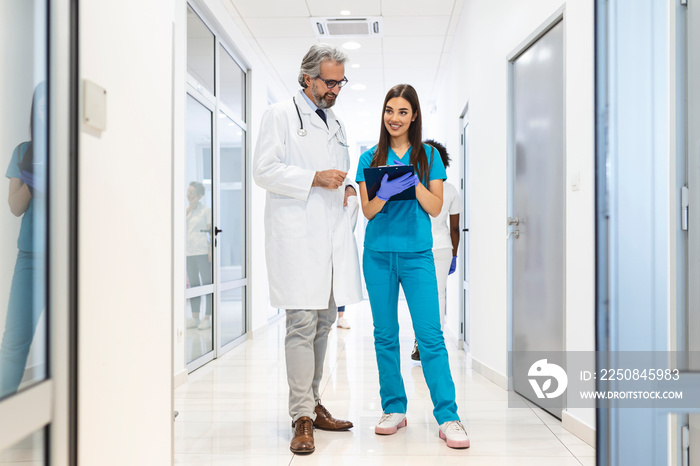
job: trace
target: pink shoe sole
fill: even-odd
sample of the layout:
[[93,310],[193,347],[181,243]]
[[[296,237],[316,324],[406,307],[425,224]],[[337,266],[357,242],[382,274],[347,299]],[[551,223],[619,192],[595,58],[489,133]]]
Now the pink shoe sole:
[[444,433],[440,430],[439,431],[439,437],[444,440],[445,440],[448,447],[453,448],[468,448],[470,447],[470,443],[469,439],[468,439],[464,441],[455,441],[447,440],[447,439]]
[[398,428],[406,427],[407,423],[407,419],[404,418],[399,424],[393,427],[383,428],[376,426],[375,427],[375,434],[384,435],[388,435],[395,434],[398,430]]

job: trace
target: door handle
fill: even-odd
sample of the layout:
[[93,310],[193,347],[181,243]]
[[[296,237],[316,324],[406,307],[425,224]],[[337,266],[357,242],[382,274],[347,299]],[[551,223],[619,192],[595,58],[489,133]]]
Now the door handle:
[[507,223],[509,224],[507,225],[519,225],[520,222],[518,217],[512,218],[513,217],[508,217]]
[[509,239],[511,235],[515,237],[514,238],[518,239],[520,235],[519,230],[515,230],[510,232],[509,232],[506,237],[506,239]]
[[469,228],[464,228],[466,229],[462,229],[463,232],[469,232]]
[[215,227],[214,230],[214,236],[216,236],[224,230],[217,228],[219,227]]

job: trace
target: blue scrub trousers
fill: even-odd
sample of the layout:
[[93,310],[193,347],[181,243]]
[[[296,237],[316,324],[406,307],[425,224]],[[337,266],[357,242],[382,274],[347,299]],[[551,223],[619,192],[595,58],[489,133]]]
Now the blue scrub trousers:
[[435,268],[432,251],[399,253],[395,252],[378,252],[365,248],[363,255],[363,270],[373,315],[375,348],[379,374],[382,408],[385,413],[406,413],[407,401],[400,365],[398,306],[399,283],[403,288],[413,323],[414,332],[419,346],[424,376],[429,389],[434,408],[433,414],[439,424],[459,419],[455,397],[455,389],[449,366],[448,357],[440,324],[438,294]]
[[19,250],[11,287],[4,333],[0,347],[0,398],[16,392],[24,375],[25,368],[30,348],[44,304],[44,283],[40,280],[35,283],[35,273],[43,271],[43,255]]

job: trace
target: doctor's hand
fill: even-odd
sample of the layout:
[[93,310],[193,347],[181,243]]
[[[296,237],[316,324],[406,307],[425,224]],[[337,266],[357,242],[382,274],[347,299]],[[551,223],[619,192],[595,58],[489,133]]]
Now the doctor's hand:
[[321,171],[316,172],[313,180],[312,187],[321,187],[327,189],[336,189],[341,186],[342,186],[345,180],[347,173],[339,170],[333,169]]
[[392,165],[397,166],[406,166],[406,164],[402,163],[400,160],[396,159],[395,159],[392,164]]
[[384,174],[379,188],[376,195],[380,199],[387,202],[391,197],[404,191],[405,190],[418,184],[418,178],[412,173],[405,173],[405,174],[392,180],[388,180],[388,174]]
[[348,185],[345,187],[345,191],[343,207],[347,207],[347,201],[350,196],[357,196],[357,193],[355,189],[352,185]]

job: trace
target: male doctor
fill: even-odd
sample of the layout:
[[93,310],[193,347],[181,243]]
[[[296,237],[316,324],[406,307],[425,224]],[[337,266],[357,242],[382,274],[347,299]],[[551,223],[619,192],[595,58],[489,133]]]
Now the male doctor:
[[287,374],[289,389],[289,412],[294,430],[290,448],[293,453],[312,453],[314,449],[313,427],[337,432],[353,428],[352,422],[335,419],[320,402],[319,385],[321,380],[329,330],[336,318],[337,306],[352,304],[362,299],[358,254],[351,223],[352,215],[344,215],[346,208],[357,209],[356,192],[346,175],[349,168],[348,145],[344,128],[331,109],[347,80],[344,75],[347,55],[339,49],[324,44],[312,46],[302,60],[298,81],[302,88],[292,99],[274,104],[267,108],[263,116],[255,152],[253,172],[255,182],[266,190],[265,227],[266,253],[271,306],[286,310],[286,331],[285,346]]

